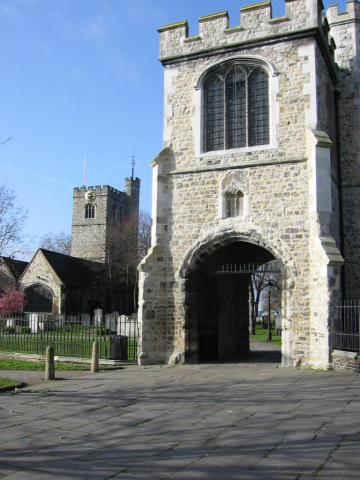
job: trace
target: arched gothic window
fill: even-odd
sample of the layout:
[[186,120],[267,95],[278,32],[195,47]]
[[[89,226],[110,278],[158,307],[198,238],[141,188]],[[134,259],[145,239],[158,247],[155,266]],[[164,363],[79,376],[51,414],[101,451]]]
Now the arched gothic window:
[[26,299],[29,301],[25,307],[25,312],[44,313],[52,313],[53,303],[53,293],[51,289],[44,285],[33,285],[25,290]]
[[269,128],[269,85],[268,74],[262,67],[239,64],[226,64],[209,73],[204,82],[204,152],[269,144],[270,139]]
[[243,215],[244,211],[244,197],[243,193],[239,191],[240,192],[234,193],[236,194],[231,193],[227,193],[225,196],[226,212],[226,217],[235,217]]
[[91,203],[87,203],[85,206],[85,218],[95,218],[95,205]]

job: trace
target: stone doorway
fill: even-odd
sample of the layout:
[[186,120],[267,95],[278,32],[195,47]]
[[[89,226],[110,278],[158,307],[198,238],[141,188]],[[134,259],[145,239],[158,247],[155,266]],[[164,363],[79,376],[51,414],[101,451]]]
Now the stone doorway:
[[189,270],[185,280],[185,362],[219,361],[233,357],[237,359],[248,356],[250,351],[249,326],[249,283],[251,279],[251,272],[218,274],[224,264],[249,264],[262,265],[276,258],[264,248],[252,243],[239,241],[223,246],[208,254],[204,252],[196,261],[193,269]]

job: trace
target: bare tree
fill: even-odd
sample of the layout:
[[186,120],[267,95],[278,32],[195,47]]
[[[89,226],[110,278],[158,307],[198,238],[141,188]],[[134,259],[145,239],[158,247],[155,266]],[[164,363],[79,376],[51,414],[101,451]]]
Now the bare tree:
[[17,204],[15,192],[7,188],[6,184],[2,184],[0,187],[0,256],[9,256],[11,257],[17,253],[25,253],[28,246],[31,240],[28,236],[23,234],[22,232],[28,212],[23,206]]
[[62,231],[58,234],[54,234],[51,232],[42,236],[41,241],[40,247],[52,251],[68,255],[71,255],[71,235]]
[[2,145],[6,143],[12,139],[13,135],[12,135],[4,141],[1,142],[0,145]]
[[252,274],[249,289],[249,299],[250,311],[249,326],[250,334],[255,334],[255,324],[259,311],[259,305],[262,304],[266,306],[268,305],[268,294],[266,290],[269,280],[273,283],[272,293],[270,298],[271,302],[271,309],[281,309],[281,275],[276,261],[271,261],[259,267],[259,268],[256,272]]
[[146,211],[140,211],[138,221],[138,244],[137,263],[138,266],[141,261],[147,254],[151,246],[151,230],[152,222],[150,213]]
[[[120,290],[124,292],[125,298],[125,313],[136,310],[137,300],[137,294],[138,272],[137,267],[141,260],[147,253],[151,245],[151,218],[149,213],[140,211],[140,213],[131,215],[122,223],[116,222],[109,226],[105,245],[103,247],[105,254],[105,262],[106,276],[103,275],[104,270],[99,266],[102,287],[110,292],[112,300],[112,307],[114,308],[116,295]],[[133,302],[129,301],[132,296]]]

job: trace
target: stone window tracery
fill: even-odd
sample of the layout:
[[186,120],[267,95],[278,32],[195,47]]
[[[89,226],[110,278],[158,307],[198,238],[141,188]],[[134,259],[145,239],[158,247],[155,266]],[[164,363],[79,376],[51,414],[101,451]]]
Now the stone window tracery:
[[87,203],[85,206],[85,218],[87,218],[91,219],[95,218],[95,205],[91,203]]
[[246,174],[242,171],[240,172],[227,172],[220,181],[219,187],[219,217],[222,219],[238,217],[246,217],[248,214],[249,205],[248,184],[248,180]]
[[264,68],[254,65],[238,64],[222,65],[209,73],[204,82],[204,115],[203,146],[205,152],[251,146],[266,145],[270,143],[269,92],[269,80],[268,75]]

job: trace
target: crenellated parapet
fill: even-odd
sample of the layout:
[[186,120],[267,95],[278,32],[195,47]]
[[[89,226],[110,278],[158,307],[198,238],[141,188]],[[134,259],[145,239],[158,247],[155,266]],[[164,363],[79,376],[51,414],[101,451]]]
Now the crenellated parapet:
[[97,184],[94,188],[93,186],[89,186],[87,187],[83,185],[82,187],[75,187],[74,190],[74,196],[75,196],[80,194],[81,195],[85,193],[89,190],[93,190],[98,195],[108,195],[110,194],[114,196],[119,196],[124,195],[124,192],[122,192],[114,188],[107,185],[102,186],[98,185]]
[[194,36],[189,36],[189,30],[187,20],[163,26],[158,30],[160,34],[160,60],[165,63],[169,59],[199,53],[208,52],[233,45],[238,45],[242,43],[249,43],[263,39],[269,41],[271,37],[275,38],[291,32],[300,32],[308,29],[319,28],[322,35],[326,35],[326,28],[322,12],[324,8],[321,0],[285,0],[285,15],[280,17],[272,18],[272,6],[270,0],[242,7],[240,11],[240,26],[229,27],[229,17],[226,11],[200,17],[199,21],[198,34]]
[[330,28],[330,34],[334,39],[337,47],[335,56],[337,64],[341,68],[351,69],[358,74],[360,73],[360,64],[358,52],[358,39],[360,32],[360,5],[358,0],[348,0],[346,3],[346,12],[339,12],[338,5],[336,4],[329,6],[326,11],[328,21]]
[[348,0],[346,3],[346,12],[339,12],[338,4],[331,5],[326,9],[326,13],[327,19],[331,27],[336,24],[341,23],[347,22],[355,20],[360,20],[360,5],[358,0]]

